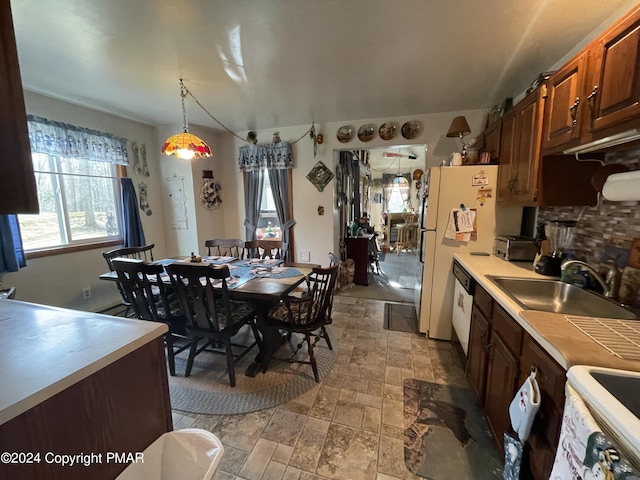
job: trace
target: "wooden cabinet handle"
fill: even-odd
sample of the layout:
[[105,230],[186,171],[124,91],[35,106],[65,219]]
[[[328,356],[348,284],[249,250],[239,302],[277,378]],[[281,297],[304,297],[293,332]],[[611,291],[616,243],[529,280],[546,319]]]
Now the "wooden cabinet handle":
[[577,96],[573,104],[569,109],[572,120],[572,128],[575,128],[577,123],[577,112],[580,101],[580,100]]
[[587,97],[587,101],[588,101],[591,108],[593,108],[593,103],[594,99],[597,94],[598,90],[598,85],[594,86],[592,91]]

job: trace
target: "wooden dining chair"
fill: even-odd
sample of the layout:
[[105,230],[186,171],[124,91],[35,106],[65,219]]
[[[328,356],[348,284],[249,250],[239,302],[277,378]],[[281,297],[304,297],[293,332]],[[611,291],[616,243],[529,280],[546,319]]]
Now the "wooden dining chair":
[[[153,253],[154,244],[144,245],[146,246],[134,247],[126,247],[114,249],[107,252],[101,252],[108,265],[110,271],[114,271],[112,260],[119,257],[129,258],[141,260],[149,262],[154,260]],[[115,283],[122,297],[122,303],[125,307],[125,311],[124,316],[127,317],[131,308],[131,303],[127,297],[119,281]]]
[[[173,263],[165,266],[186,317],[186,334],[193,339],[188,358],[185,376],[190,376],[195,357],[204,351],[226,355],[230,386],[234,387],[236,383],[234,365],[256,345],[262,350],[261,338],[256,325],[256,307],[254,303],[230,300],[226,278],[230,277],[229,267],[179,263]],[[249,345],[235,343],[231,341],[244,325],[249,325],[256,340]],[[204,344],[198,349],[201,340],[205,340]],[[223,344],[224,350],[220,351],[219,344]]]
[[286,260],[288,255],[288,242],[269,240],[255,240],[245,242],[246,258],[257,258],[264,259],[268,258],[273,259],[281,259]]
[[175,295],[170,292],[170,287],[163,282],[160,275],[164,273],[163,265],[154,265],[138,259],[122,258],[114,258],[111,263],[118,276],[118,280],[131,304],[137,319],[166,323],[169,329],[164,336],[170,375],[175,376],[175,355],[185,350],[191,346],[191,340],[186,336],[185,329],[186,319]]
[[236,239],[232,238],[226,239],[217,238],[219,239],[205,240],[205,246],[207,249],[207,255],[230,256],[240,259],[244,259],[244,252],[245,242],[240,239]]
[[[314,350],[315,346],[321,338],[325,338],[329,349],[333,349],[325,327],[331,323],[331,316],[334,294],[340,263],[334,265],[327,268],[314,267],[309,279],[310,285],[308,291],[299,296],[287,296],[277,305],[268,310],[266,317],[266,326],[286,332],[288,337],[292,338],[295,333],[303,336],[292,355],[288,358],[281,358],[280,360],[296,363],[311,364],[315,380],[319,384],[319,375]],[[306,341],[309,360],[301,360],[296,356]]]

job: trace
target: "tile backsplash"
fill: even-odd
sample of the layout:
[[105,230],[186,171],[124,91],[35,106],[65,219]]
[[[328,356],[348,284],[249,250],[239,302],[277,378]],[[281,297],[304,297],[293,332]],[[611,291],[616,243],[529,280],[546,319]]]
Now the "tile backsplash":
[[[578,220],[574,245],[574,257],[585,261],[590,264],[595,266],[601,263],[605,254],[609,252],[613,245],[629,247],[633,238],[640,238],[640,201],[612,202],[603,199],[598,207],[541,207],[538,212],[538,224],[554,220]],[[605,158],[605,163],[619,163],[627,165],[631,171],[640,169],[640,146],[636,148],[607,154]],[[640,271],[635,268],[626,267],[625,278],[631,273],[636,276]]]

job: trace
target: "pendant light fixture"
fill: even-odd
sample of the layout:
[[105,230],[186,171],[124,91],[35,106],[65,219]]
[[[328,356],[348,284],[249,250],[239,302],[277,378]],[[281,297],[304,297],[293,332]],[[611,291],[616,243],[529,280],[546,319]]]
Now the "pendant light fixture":
[[168,138],[164,143],[161,149],[162,154],[169,156],[172,155],[178,158],[189,160],[210,157],[213,155],[209,146],[201,139],[188,132],[185,102],[185,98],[187,94],[187,90],[181,78],[180,81],[180,91],[183,115],[183,132],[179,133]]

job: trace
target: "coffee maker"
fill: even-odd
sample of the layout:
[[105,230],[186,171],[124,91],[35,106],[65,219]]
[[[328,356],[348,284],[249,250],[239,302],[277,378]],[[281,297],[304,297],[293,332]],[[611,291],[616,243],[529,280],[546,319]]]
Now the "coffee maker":
[[547,223],[545,227],[545,234],[550,243],[550,251],[544,255],[542,255],[535,265],[534,269],[536,273],[549,276],[561,276],[561,263],[570,253],[573,243],[577,222],[566,220],[555,220]]

